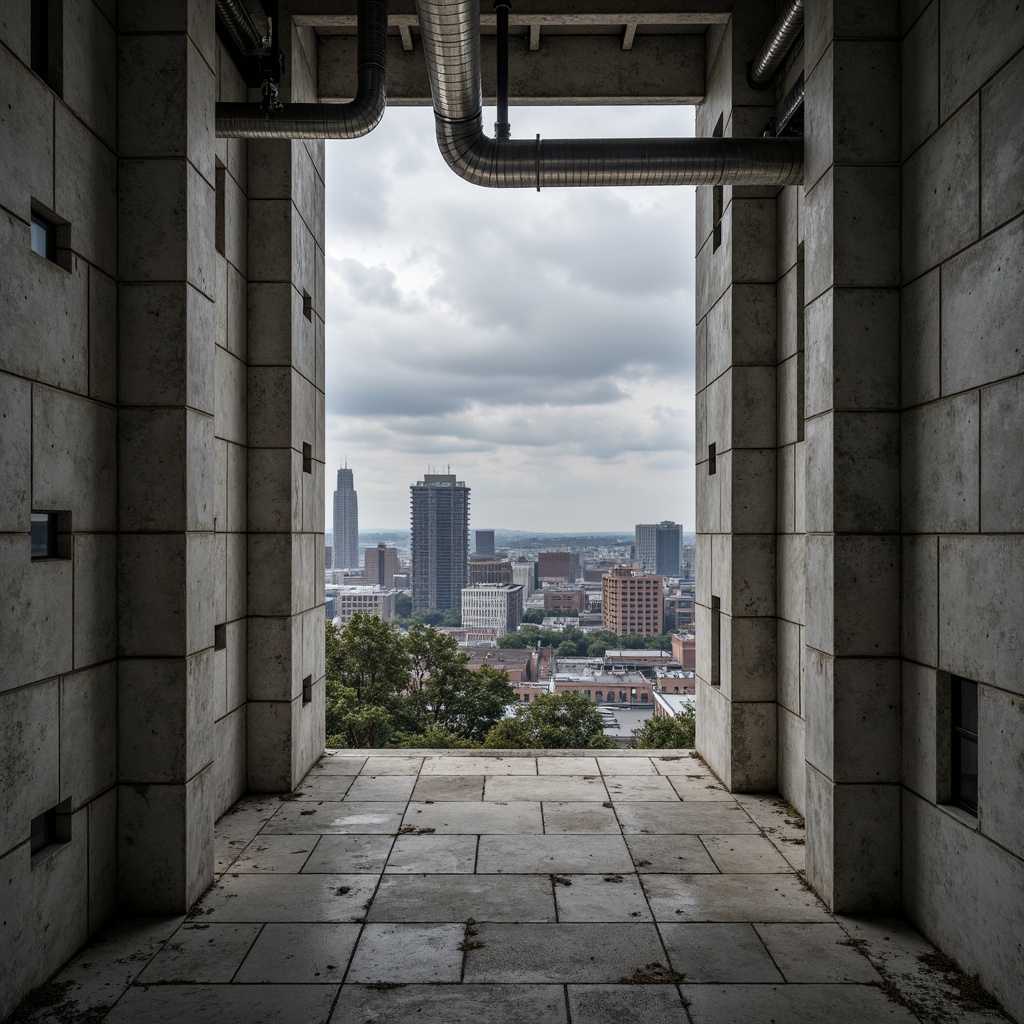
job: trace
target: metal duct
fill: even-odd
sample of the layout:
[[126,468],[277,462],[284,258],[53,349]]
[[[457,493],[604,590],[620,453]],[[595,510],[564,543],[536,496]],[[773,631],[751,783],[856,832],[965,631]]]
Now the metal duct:
[[490,187],[562,187],[630,185],[785,185],[802,183],[802,140],[789,138],[613,139],[495,141],[485,136],[482,126],[482,92],[480,62],[479,0],[417,0],[417,11],[433,101],[438,142],[444,159],[455,172],[474,184]]
[[387,62],[386,58],[387,0],[359,0],[357,8],[357,93],[353,100],[344,104],[320,103],[290,103],[278,106],[268,112],[260,103],[216,103],[216,136],[221,137],[277,139],[351,139],[366,135],[380,123],[386,104]]
[[216,0],[217,15],[225,29],[242,55],[250,56],[262,53],[266,48],[268,41],[262,37],[240,0]]
[[802,29],[804,18],[804,0],[789,0],[750,68],[749,77],[752,85],[760,89],[768,88],[778,68],[784,60],[796,37]]
[[778,117],[770,120],[763,133],[766,138],[781,135],[793,121],[802,122],[802,113],[799,118],[795,117],[802,109],[805,98],[805,83],[803,71],[790,91],[782,100]]

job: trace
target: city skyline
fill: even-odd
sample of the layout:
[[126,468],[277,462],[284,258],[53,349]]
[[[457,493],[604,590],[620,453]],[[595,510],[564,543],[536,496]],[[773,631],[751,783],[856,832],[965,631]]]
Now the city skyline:
[[[379,128],[356,147],[327,143],[326,455],[329,473],[347,456],[359,479],[361,521],[383,530],[407,523],[406,486],[432,465],[452,464],[474,487],[473,526],[580,532],[630,531],[636,522],[670,520],[694,525],[694,320],[692,240],[695,234],[693,188],[486,190],[461,181],[438,156],[429,109],[393,108]],[[515,108],[511,111],[514,137],[687,135],[693,133],[691,108]]]

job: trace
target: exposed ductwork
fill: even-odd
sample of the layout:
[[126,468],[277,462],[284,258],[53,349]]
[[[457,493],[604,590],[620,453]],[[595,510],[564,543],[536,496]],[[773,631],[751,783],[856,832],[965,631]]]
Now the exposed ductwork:
[[240,0],[216,0],[217,17],[241,54],[251,56],[264,52],[269,45],[269,40],[261,35]]
[[791,133],[800,134],[803,119],[802,112],[805,96],[805,86],[804,75],[802,71],[796,82],[788,94],[783,98],[778,117],[771,120],[763,133],[765,137],[771,137],[783,135],[789,127]]
[[750,82],[755,88],[764,89],[769,87],[776,73],[803,27],[804,15],[804,0],[787,0],[785,7],[772,29],[760,51],[750,66],[749,73]]
[[547,187],[740,184],[761,186],[799,184],[802,180],[802,140],[788,138],[614,139],[497,141],[483,133],[479,16],[479,0],[417,0],[417,11],[433,101],[438,143],[447,164],[468,182],[489,187]]
[[357,91],[354,100],[344,104],[318,103],[216,103],[216,136],[223,137],[273,139],[350,139],[364,136],[374,129],[382,118],[386,104],[387,63],[386,58],[387,0],[359,0],[357,8]]

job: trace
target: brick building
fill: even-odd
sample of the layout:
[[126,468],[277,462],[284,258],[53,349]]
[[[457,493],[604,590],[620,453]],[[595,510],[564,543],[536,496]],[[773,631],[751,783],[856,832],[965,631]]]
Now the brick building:
[[621,636],[630,635],[659,636],[663,631],[663,608],[662,577],[636,574],[630,566],[617,566],[602,578],[602,606],[604,627]]

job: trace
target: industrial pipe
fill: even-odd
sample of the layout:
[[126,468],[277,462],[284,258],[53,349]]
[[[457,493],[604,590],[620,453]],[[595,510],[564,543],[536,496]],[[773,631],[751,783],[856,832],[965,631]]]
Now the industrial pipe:
[[496,94],[497,120],[495,124],[495,138],[499,140],[509,140],[511,136],[508,112],[508,94],[509,14],[511,7],[511,0],[493,0],[493,6],[496,12],[496,49],[497,53],[496,82]]
[[216,0],[217,16],[241,54],[251,56],[262,53],[270,42],[262,36],[250,17],[246,9],[239,0]]
[[803,106],[805,97],[805,86],[804,75],[802,71],[790,92],[783,98],[778,118],[772,118],[762,134],[766,137],[781,136]]
[[315,103],[262,104],[254,103],[216,103],[216,136],[223,137],[274,139],[351,139],[366,135],[380,123],[386,104],[387,61],[386,56],[387,0],[359,0],[357,8],[357,93],[353,100],[345,104]]
[[732,138],[540,140],[503,141],[487,138],[482,129],[482,93],[480,61],[479,0],[417,0],[417,11],[433,101],[438,144],[448,165],[467,181],[487,187],[525,187],[736,184],[761,186],[799,184],[803,178],[801,139]]
[[802,29],[804,18],[804,0],[787,0],[786,6],[773,27],[760,51],[750,66],[749,77],[751,85],[758,89],[765,89],[769,87],[776,72],[788,53],[796,37]]

